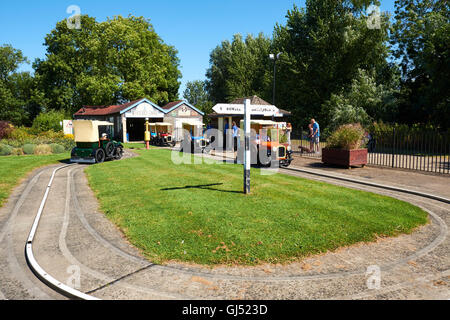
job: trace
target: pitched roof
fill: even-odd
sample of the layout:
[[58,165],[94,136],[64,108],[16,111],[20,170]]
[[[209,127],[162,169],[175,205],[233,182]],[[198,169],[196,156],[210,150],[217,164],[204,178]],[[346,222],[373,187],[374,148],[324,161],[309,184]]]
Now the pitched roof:
[[140,99],[138,100],[133,101],[123,104],[119,105],[101,106],[85,106],[73,115],[75,116],[104,116],[119,113],[124,110],[144,99]]
[[238,98],[232,101],[231,104],[244,104],[244,102],[245,100],[249,99],[252,105],[271,105],[273,104],[269,103],[255,95],[254,96],[241,98]]
[[169,110],[181,103],[185,101],[181,100],[178,100],[178,101],[171,102],[162,107],[163,109],[168,110]]
[[177,101],[171,102],[162,107],[162,109],[164,109],[166,113],[168,113],[175,109],[183,104],[184,104],[197,112],[201,115],[204,116],[204,112],[203,112],[188,102],[184,100],[179,100]]

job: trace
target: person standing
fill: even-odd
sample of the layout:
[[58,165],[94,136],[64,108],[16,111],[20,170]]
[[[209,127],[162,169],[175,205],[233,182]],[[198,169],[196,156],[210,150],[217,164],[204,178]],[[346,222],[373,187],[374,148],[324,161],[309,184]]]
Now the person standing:
[[319,124],[314,120],[316,119],[311,119],[312,129],[313,127],[313,132],[312,137],[314,145],[314,151],[315,153],[319,153],[320,149],[320,128]]
[[313,125],[310,123],[308,126],[308,128],[309,132],[307,137],[310,144],[310,147],[308,153],[310,153],[314,152],[314,147],[313,130]]
[[234,147],[234,151],[238,150],[240,147],[240,129],[241,128],[237,127],[236,122],[233,121],[233,127],[232,125],[233,135]]

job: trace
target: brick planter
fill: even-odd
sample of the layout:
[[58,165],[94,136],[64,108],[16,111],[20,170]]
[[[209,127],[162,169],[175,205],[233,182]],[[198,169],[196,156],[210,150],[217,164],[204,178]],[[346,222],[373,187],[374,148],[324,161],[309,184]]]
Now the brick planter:
[[331,164],[343,166],[350,168],[352,166],[358,166],[360,165],[364,167],[367,163],[368,154],[368,150],[366,149],[345,150],[339,149],[328,149],[324,148],[322,151],[322,162],[326,164]]

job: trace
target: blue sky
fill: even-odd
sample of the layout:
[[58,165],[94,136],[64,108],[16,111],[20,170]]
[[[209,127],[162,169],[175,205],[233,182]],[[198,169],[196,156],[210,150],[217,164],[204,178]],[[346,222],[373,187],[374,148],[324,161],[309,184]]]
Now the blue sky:
[[[209,66],[209,54],[222,40],[231,39],[233,34],[239,33],[245,36],[250,33],[255,34],[261,32],[270,36],[276,23],[285,23],[285,17],[287,10],[292,8],[294,4],[300,7],[304,7],[304,0],[196,0],[186,1],[174,0],[170,1],[152,0],[47,0],[33,1],[16,0],[14,1],[0,1],[0,44],[10,44],[14,47],[23,51],[31,63],[35,59],[45,57],[45,48],[43,42],[44,36],[53,29],[57,22],[71,16],[65,12],[69,5],[76,5],[80,7],[82,13],[95,17],[99,22],[115,15],[127,16],[131,14],[137,16],[143,16],[150,19],[156,31],[165,42],[177,48],[181,62],[181,69],[183,76],[180,91],[180,97],[187,81],[204,79],[206,70]],[[394,12],[394,0],[381,0],[381,11]],[[25,71],[32,71],[31,64],[20,67]]]

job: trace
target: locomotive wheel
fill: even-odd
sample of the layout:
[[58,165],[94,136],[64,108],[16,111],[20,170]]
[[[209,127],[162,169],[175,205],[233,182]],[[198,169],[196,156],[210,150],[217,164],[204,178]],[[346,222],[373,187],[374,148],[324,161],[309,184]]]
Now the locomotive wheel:
[[105,156],[105,151],[102,149],[97,149],[96,154],[95,152],[95,157],[96,163],[103,163],[105,160],[106,154]]
[[106,145],[105,149],[106,155],[106,157],[111,158],[113,155],[115,150],[114,146],[112,142],[110,142]]

